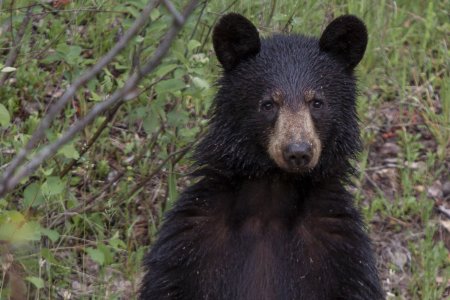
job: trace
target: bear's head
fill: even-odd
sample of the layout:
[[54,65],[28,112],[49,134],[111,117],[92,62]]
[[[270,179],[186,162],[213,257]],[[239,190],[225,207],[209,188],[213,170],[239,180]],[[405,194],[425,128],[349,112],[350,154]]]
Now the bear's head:
[[213,44],[217,57],[223,68],[223,75],[218,83],[220,88],[214,102],[209,132],[196,149],[195,157],[199,165],[206,166],[234,175],[259,176],[274,172],[307,176],[313,174],[314,178],[345,173],[352,169],[349,161],[358,153],[360,147],[358,120],[356,114],[356,82],[353,70],[362,58],[367,44],[367,31],[364,23],[355,16],[347,15],[339,17],[328,25],[319,39],[300,35],[276,35],[261,40],[256,27],[240,14],[230,13],[221,18],[213,32]]

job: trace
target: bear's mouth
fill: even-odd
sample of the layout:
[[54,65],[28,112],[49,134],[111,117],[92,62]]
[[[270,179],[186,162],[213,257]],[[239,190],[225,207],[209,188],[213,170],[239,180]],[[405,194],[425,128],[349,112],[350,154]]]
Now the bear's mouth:
[[314,151],[312,143],[308,142],[298,142],[289,144],[285,146],[282,150],[283,157],[284,163],[288,168],[290,170],[297,172],[301,172],[305,170],[310,170],[315,166],[316,162],[312,162],[313,157],[313,151]]
[[276,149],[272,151],[271,157],[279,168],[287,172],[292,173],[307,173],[314,169],[318,163],[319,159],[319,155],[317,155],[317,146],[310,142],[301,141],[288,144],[285,147],[281,146]]

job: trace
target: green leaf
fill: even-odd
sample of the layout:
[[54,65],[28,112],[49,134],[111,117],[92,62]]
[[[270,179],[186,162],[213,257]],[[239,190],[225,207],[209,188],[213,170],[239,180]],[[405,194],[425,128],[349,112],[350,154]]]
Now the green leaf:
[[186,111],[179,111],[173,110],[175,111],[170,111],[167,115],[167,119],[169,124],[173,126],[179,126],[184,124],[187,123],[188,119],[189,119],[188,114]]
[[178,65],[174,64],[170,64],[168,65],[163,65],[160,67],[155,71],[155,75],[158,77],[162,77],[172,71],[178,67]]
[[4,222],[22,223],[26,221],[26,220],[22,213],[19,212],[14,210],[10,210],[12,211],[7,211],[4,213],[0,215],[0,224]]
[[42,172],[45,177],[46,177],[50,176],[53,172],[53,168],[50,168],[46,169],[42,169]]
[[50,196],[56,195],[61,193],[64,189],[65,185],[63,181],[57,176],[50,176],[42,186],[42,191],[45,195]]
[[146,133],[149,135],[157,131],[160,125],[160,119],[158,115],[156,114],[148,114],[143,120],[143,127]]
[[99,265],[103,265],[105,260],[105,258],[104,254],[101,250],[92,248],[90,247],[91,248],[86,248],[85,250],[89,256],[93,261],[98,263]]
[[1,72],[4,73],[10,73],[16,71],[17,69],[13,67],[5,67],[1,69]]
[[14,240],[21,241],[36,241],[40,240],[41,236],[41,231],[40,233],[41,228],[40,224],[36,222],[33,221],[23,224],[15,234],[14,236]]
[[5,127],[9,125],[10,121],[10,116],[9,112],[3,104],[0,104],[0,126],[1,126]]
[[128,5],[127,10],[133,17],[134,18],[138,18],[140,15],[140,11],[134,7],[130,6],[129,7]]
[[136,43],[142,43],[144,41],[144,37],[140,35],[137,35],[135,39]]
[[111,264],[113,261],[114,256],[110,249],[105,245],[101,243],[100,242],[97,246],[99,251],[100,251],[103,253],[104,257],[104,264]]
[[7,241],[11,242],[12,237],[16,231],[17,230],[17,226],[14,225],[16,224],[10,223],[3,223],[5,224],[0,224],[0,240],[3,241]]
[[38,289],[44,288],[44,283],[43,279],[42,279],[38,277],[32,276],[28,276],[30,277],[26,277],[25,279],[30,282]]
[[116,249],[123,248],[121,249],[126,249],[127,245],[126,247],[125,241],[124,243],[120,238],[120,236],[119,231],[116,231],[114,235],[110,238],[109,242],[110,246],[111,246]]
[[49,262],[53,264],[58,264],[58,262],[57,260],[53,254],[49,249],[45,248],[41,248],[41,250],[40,252],[42,257],[48,261]]
[[202,45],[201,44],[199,41],[195,40],[190,40],[188,43],[188,50],[191,51],[196,48]]
[[69,52],[67,54],[66,58],[71,61],[79,58],[82,51],[82,48],[80,46],[76,46],[70,46],[69,48]]
[[193,139],[197,134],[200,130],[199,127],[195,127],[189,128],[184,127],[179,129],[179,135],[185,138],[189,139]]
[[24,199],[23,204],[27,207],[34,207],[38,206],[44,202],[44,198],[41,191],[41,187],[40,184],[36,183],[31,183],[24,191],[24,196],[23,194]]
[[168,203],[168,208],[171,208],[173,204],[178,197],[177,187],[176,183],[177,181],[177,177],[175,172],[173,172],[173,165],[171,164],[169,164],[168,181],[168,192],[169,196]]
[[102,84],[105,90],[105,91],[109,91],[111,90],[113,86],[112,77],[110,76],[105,76],[104,80],[103,80]]
[[150,17],[152,21],[155,21],[160,15],[160,13],[158,9],[156,8],[154,8],[150,14]]
[[205,80],[198,77],[192,77],[192,81],[195,87],[196,87],[202,90],[207,89],[210,87],[208,82]]
[[91,95],[91,99],[96,102],[99,102],[104,100],[104,98],[103,98],[98,94],[92,91],[90,91]]
[[157,84],[155,88],[156,92],[159,94],[167,93],[172,92],[179,91],[187,85],[181,80],[179,79],[170,79],[168,80],[162,81]]
[[41,234],[47,236],[52,242],[56,242],[59,238],[60,236],[58,232],[57,231],[45,228],[41,228]]
[[41,228],[39,224],[35,222],[30,222],[24,223],[15,219],[7,218],[6,222],[0,222],[0,240],[7,241],[11,243],[18,243],[28,241],[35,241],[39,240],[41,236],[40,231]]
[[62,60],[63,59],[62,55],[58,52],[54,52],[52,53],[51,53],[42,59],[41,62],[47,64],[53,63],[53,62]]
[[59,149],[58,153],[61,154],[67,158],[72,159],[77,159],[79,158],[79,154],[75,147],[73,143],[70,143],[65,145],[60,149]]

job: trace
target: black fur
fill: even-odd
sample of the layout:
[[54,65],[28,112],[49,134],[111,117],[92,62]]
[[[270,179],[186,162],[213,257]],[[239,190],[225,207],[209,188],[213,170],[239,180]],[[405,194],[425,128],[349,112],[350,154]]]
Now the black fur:
[[260,50],[260,40],[258,32],[256,28],[252,23],[242,16],[234,13],[230,13],[220,19],[219,23],[215,26],[213,34],[213,45],[218,59],[226,71],[228,71],[232,69],[242,61],[256,55]]
[[[329,25],[320,39],[298,35],[278,35],[259,41],[255,43],[255,28],[249,21],[237,14],[228,14],[215,27],[213,40],[217,55],[225,70],[214,104],[214,111],[208,134],[198,146],[195,152],[198,182],[184,191],[174,208],[167,215],[158,239],[144,261],[146,273],[142,283],[140,299],[256,299],[303,299],[307,300],[346,299],[383,299],[383,294],[379,282],[370,244],[358,211],[354,206],[353,199],[344,186],[353,170],[350,162],[360,150],[359,132],[355,107],[356,90],[353,69],[362,57],[367,39],[365,25],[354,16],[344,16]],[[260,101],[270,96],[274,89],[284,90],[288,104],[294,105],[303,99],[302,90],[315,89],[324,101],[324,108],[319,112],[311,114],[322,144],[322,154],[318,165],[308,173],[288,174],[277,167],[267,152],[268,135],[275,122],[263,117],[258,110]]]
[[359,63],[363,56],[367,45],[367,31],[363,22],[354,16],[346,15],[337,18],[328,25],[319,41],[320,50],[334,54],[346,64],[349,69],[352,69]]

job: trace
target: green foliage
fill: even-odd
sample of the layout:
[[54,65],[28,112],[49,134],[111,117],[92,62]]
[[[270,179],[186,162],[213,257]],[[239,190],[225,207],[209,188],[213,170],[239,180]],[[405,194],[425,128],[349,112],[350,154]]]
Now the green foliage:
[[30,282],[38,289],[40,289],[44,287],[44,282],[42,278],[31,276],[27,277],[25,279]]
[[0,125],[3,127],[7,127],[9,125],[10,121],[10,115],[6,107],[2,104],[0,104]]
[[[443,243],[435,237],[440,229],[434,210],[436,200],[427,195],[427,188],[438,180],[449,180],[448,173],[450,138],[450,95],[448,41],[450,26],[448,20],[450,1],[340,1],[232,1],[226,0],[201,3],[158,68],[139,84],[137,97],[98,118],[73,141],[62,148],[18,188],[0,201],[0,246],[3,275],[11,271],[6,262],[7,253],[13,253],[12,265],[20,266],[28,298],[55,299],[72,297],[78,299],[133,299],[139,283],[142,258],[154,238],[165,211],[172,206],[180,190],[189,184],[189,154],[184,151],[203,134],[219,70],[210,42],[211,27],[222,13],[234,11],[244,14],[255,23],[263,36],[276,32],[301,32],[317,36],[333,16],[351,12],[364,19],[369,29],[369,42],[366,54],[356,73],[362,82],[358,111],[361,118],[363,140],[366,146],[359,163],[360,175],[354,179],[358,204],[362,205],[374,236],[386,239],[380,244],[387,248],[396,237],[411,256],[407,265],[400,267],[384,256],[382,262],[384,283],[391,299],[441,299],[449,274],[447,251]],[[131,25],[147,1],[106,0],[102,1],[40,1],[32,9],[32,22],[26,29],[14,67],[5,67],[6,57],[22,22],[30,0],[0,1],[0,77],[6,74],[8,78],[0,88],[0,171],[26,143],[49,107],[81,73],[99,60]],[[53,123],[40,147],[56,139],[73,123],[122,86],[130,74],[152,56],[164,33],[171,26],[171,16],[161,5],[152,11],[148,25],[107,68],[82,88]],[[399,146],[394,164],[377,152],[387,140]],[[0,299],[7,299],[11,288],[6,281],[0,283]],[[394,121],[385,120],[386,110],[396,116]],[[389,285],[395,278],[405,278],[395,286]],[[185,1],[173,1],[179,10]],[[13,29],[4,31],[10,21]],[[432,140],[433,146],[423,143]],[[395,167],[384,168],[385,163]]]
[[17,211],[11,210],[3,211],[0,215],[0,240],[5,241],[12,244],[21,243],[29,241],[38,241],[41,237],[41,228],[39,224],[33,221],[28,221],[23,214]]

